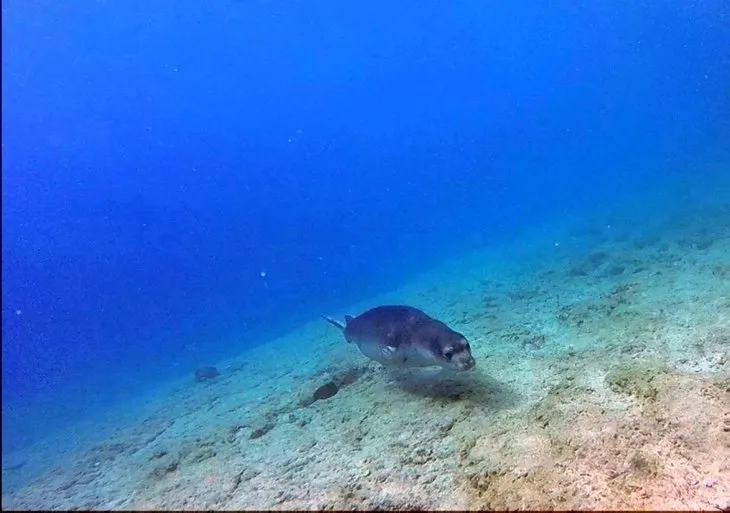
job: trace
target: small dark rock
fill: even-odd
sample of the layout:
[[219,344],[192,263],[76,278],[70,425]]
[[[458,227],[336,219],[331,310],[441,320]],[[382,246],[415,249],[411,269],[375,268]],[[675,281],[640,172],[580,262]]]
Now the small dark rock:
[[21,462],[3,467],[3,471],[16,471],[21,469],[26,463],[25,461],[21,461]]
[[239,431],[246,426],[239,424],[235,424],[237,425],[232,426],[227,429],[226,437],[225,438],[228,443],[234,443],[238,435]]
[[155,480],[159,480],[163,478],[168,474],[174,472],[178,469],[179,465],[179,460],[173,459],[166,462],[164,462],[158,465],[150,472],[149,477]]
[[579,266],[573,266],[569,271],[568,275],[572,277],[586,276],[588,273],[585,269]]
[[315,401],[320,400],[328,399],[336,395],[339,390],[338,386],[332,381],[331,381],[320,387],[314,392],[313,397]]
[[270,431],[275,427],[275,423],[272,421],[268,421],[263,425],[254,429],[248,438],[252,440],[260,438],[266,434]]
[[532,336],[522,341],[522,348],[525,349],[532,348],[530,349],[538,350],[542,348],[545,343],[546,339],[545,335],[542,334],[538,335]]
[[648,247],[656,245],[659,241],[658,237],[654,236],[642,236],[634,240],[634,246],[638,249],[644,249]]
[[151,460],[155,459],[159,459],[167,455],[168,453],[167,451],[163,449],[158,449],[160,450],[157,450],[151,455],[149,459]]
[[726,497],[717,501],[715,506],[721,511],[726,512],[730,511],[730,497]]
[[705,250],[712,246],[714,240],[710,239],[704,239],[706,240],[701,240],[696,242],[695,245],[696,249],[701,250]]
[[337,375],[333,380],[340,388],[348,386],[356,383],[359,378],[365,373],[365,369],[357,367],[353,367]]
[[208,447],[194,454],[191,458],[192,463],[198,463],[216,456],[216,452],[212,448]]
[[599,251],[600,252],[595,252],[588,256],[587,261],[587,265],[595,269],[601,265],[609,260],[609,256],[607,253]]
[[195,372],[195,377],[196,381],[201,382],[212,379],[216,377],[220,376],[220,372],[216,368],[212,366],[204,366],[199,368]]
[[625,269],[625,267],[618,265],[609,268],[605,273],[609,276],[618,276],[624,273]]

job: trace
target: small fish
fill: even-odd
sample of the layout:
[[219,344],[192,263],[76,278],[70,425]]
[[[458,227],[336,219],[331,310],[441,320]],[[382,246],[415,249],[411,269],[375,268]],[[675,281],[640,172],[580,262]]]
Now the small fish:
[[363,355],[390,367],[418,367],[439,366],[449,369],[460,371],[473,369],[476,362],[472,355],[470,345],[464,336],[448,327],[445,323],[432,318],[417,308],[400,305],[386,305],[373,308],[355,317],[347,315],[343,323],[326,316],[321,316],[328,322],[342,331],[348,343],[355,343]]

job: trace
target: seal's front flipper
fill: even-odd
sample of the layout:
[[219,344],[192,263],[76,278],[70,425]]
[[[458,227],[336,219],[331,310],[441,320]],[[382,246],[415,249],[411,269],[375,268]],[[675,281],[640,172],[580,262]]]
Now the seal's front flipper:
[[396,353],[396,348],[392,346],[384,345],[381,348],[381,355],[383,359],[389,361],[393,361]]
[[401,366],[405,364],[406,358],[403,354],[399,353],[397,347],[385,344],[387,345],[381,345],[380,350],[380,360],[384,365],[393,366]]

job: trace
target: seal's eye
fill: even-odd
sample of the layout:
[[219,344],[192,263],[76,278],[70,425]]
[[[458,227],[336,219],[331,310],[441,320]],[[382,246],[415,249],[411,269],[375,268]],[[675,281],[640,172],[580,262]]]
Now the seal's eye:
[[451,360],[454,354],[454,352],[453,348],[449,348],[445,350],[444,349],[443,355],[446,359]]

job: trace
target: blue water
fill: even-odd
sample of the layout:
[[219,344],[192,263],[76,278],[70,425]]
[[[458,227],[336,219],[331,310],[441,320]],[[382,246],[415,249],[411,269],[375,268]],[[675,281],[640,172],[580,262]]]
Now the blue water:
[[396,1],[340,2],[320,0],[190,2],[186,0],[2,2],[2,316],[3,451],[16,450],[73,422],[221,359],[241,353],[315,317],[414,279],[419,273],[476,247],[508,239],[533,224],[568,215],[580,215],[654,189],[670,178],[692,180],[689,163],[730,150],[730,8],[725,0],[650,2],[574,2]]

